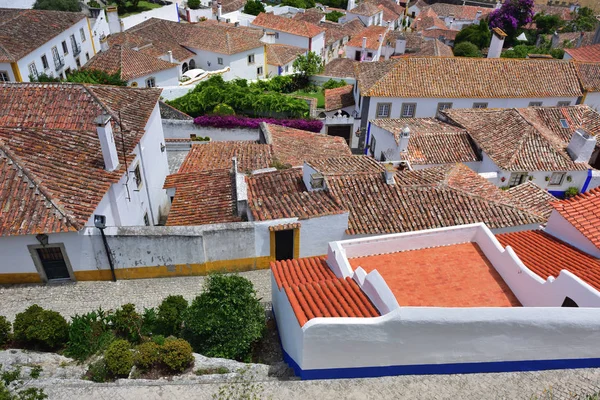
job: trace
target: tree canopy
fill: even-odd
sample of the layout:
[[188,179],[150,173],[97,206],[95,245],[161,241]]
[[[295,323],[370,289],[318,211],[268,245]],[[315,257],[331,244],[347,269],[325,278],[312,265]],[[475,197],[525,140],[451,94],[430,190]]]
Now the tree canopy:
[[262,12],[266,12],[264,6],[260,0],[248,0],[245,5],[243,11],[244,13],[257,16],[258,15]]
[[346,14],[343,13],[335,10],[326,14],[325,17],[327,21],[338,22],[339,18],[340,18]]
[[465,41],[458,44],[454,46],[453,52],[455,56],[460,57],[482,57],[482,54],[479,49],[476,45],[470,42]]
[[305,77],[309,77],[317,74],[323,71],[323,62],[320,56],[314,52],[310,51],[305,55],[301,55],[296,58],[293,63],[293,68]]
[[474,44],[480,49],[484,48],[489,46],[491,39],[491,32],[488,25],[486,21],[481,20],[479,24],[471,25],[467,26],[460,31],[457,35],[455,39],[454,44],[456,45],[462,42],[469,42]]
[[508,43],[512,42],[517,35],[517,29],[532,22],[534,14],[534,0],[505,0],[505,1],[500,8],[493,11],[489,14],[489,25],[492,29],[496,27],[502,29],[509,37]]
[[78,0],[36,0],[33,6],[33,9],[40,10],[45,10],[66,11],[77,12],[81,11],[81,9]]
[[563,20],[557,15],[551,15],[539,14],[534,17],[538,32],[544,34],[549,34],[560,30],[563,24]]
[[585,31],[587,32],[594,31],[600,23],[596,18],[593,10],[587,7],[582,7],[576,12],[572,13],[574,19],[567,24],[567,31],[578,32]]
[[283,0],[280,4],[293,7],[306,9],[315,7],[316,3],[315,0]]
[[112,75],[108,74],[104,71],[98,70],[76,70],[67,75],[66,81],[59,78],[53,77],[42,73],[36,77],[30,75],[28,79],[32,82],[65,82],[82,83],[99,84],[119,86],[127,86],[127,82],[120,79],[120,71],[119,71]]

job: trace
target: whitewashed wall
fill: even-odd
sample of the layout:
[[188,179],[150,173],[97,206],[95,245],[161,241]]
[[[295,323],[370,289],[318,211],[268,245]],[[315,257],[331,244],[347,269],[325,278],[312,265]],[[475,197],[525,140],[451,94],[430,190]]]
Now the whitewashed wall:
[[151,77],[155,77],[155,83],[157,87],[170,86],[176,86],[179,82],[180,69],[179,65],[174,67],[166,70],[156,72],[151,74],[135,78],[128,81],[128,85],[132,86],[133,82],[137,82],[137,87],[143,88],[146,87],[146,80]]
[[[197,54],[194,58],[197,67],[209,71],[214,71],[223,69],[229,66],[230,70],[222,75],[224,80],[231,80],[239,78],[251,80],[255,80],[263,77],[266,72],[264,60],[264,45],[257,48],[230,55],[211,52],[204,50],[191,48]],[[248,56],[254,54],[254,64],[248,64]],[[263,67],[263,75],[257,76],[257,67]],[[220,57],[223,61],[223,65],[218,63]]]
[[180,18],[178,12],[177,4],[174,2],[172,4],[140,13],[129,16],[121,19],[123,30],[126,30],[147,20],[152,18],[156,18],[170,21],[179,22]]
[[559,213],[554,209],[551,214],[545,229],[546,232],[562,240],[595,257],[600,258],[600,249],[595,245],[585,236]]
[[106,16],[105,10],[101,10],[101,11],[91,27],[94,45],[97,53],[101,51],[100,37],[106,37],[110,34],[110,30]]
[[9,77],[9,81],[12,82],[16,82],[16,78],[13,72],[12,67],[10,63],[0,63],[0,71],[3,72],[7,73]]
[[589,105],[591,107],[597,111],[600,110],[600,92],[588,92],[585,97],[583,104]]
[[259,129],[244,129],[240,128],[232,129],[227,129],[196,125],[192,120],[169,120],[163,119],[162,124],[165,138],[172,139],[190,139],[190,134],[196,134],[197,136],[210,137],[212,141],[256,141],[260,139]]
[[190,23],[194,23],[199,22],[201,18],[211,19],[215,19],[213,12],[212,7],[206,7],[208,8],[192,9],[186,8],[185,13],[186,11],[187,18]]

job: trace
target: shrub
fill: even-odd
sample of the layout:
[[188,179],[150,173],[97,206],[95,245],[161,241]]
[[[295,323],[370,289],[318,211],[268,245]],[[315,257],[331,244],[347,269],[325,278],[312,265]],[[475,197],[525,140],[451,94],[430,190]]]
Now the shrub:
[[17,314],[15,320],[13,327],[15,340],[28,348],[53,350],[58,348],[64,344],[67,340],[69,331],[69,327],[65,319],[57,312],[44,309],[34,304],[21,313]]
[[219,115],[235,115],[235,113],[234,109],[230,106],[226,104],[219,104],[213,109],[213,113]]
[[200,0],[188,0],[187,3],[188,7],[191,9],[198,9],[200,6]]
[[136,351],[134,355],[134,364],[138,367],[145,370],[150,368],[160,360],[160,347],[157,343],[153,342],[148,342],[140,344],[138,347],[137,345]]
[[184,319],[184,337],[189,340],[195,351],[210,357],[220,357],[241,360],[249,360],[252,344],[261,337],[265,326],[265,319],[264,310],[256,296],[252,283],[245,278],[235,275],[212,275],[207,278],[205,291],[196,298],[186,312]]
[[66,347],[65,354],[81,362],[85,360],[94,354],[107,348],[110,343],[114,341],[115,337],[110,325],[110,318],[109,314],[101,309],[82,315],[76,315],[71,318],[71,323],[69,327],[69,339]]
[[9,342],[11,337],[10,338],[11,330],[11,323],[4,316],[0,316],[0,347],[1,347]]
[[318,120],[290,119],[259,118],[254,118],[235,116],[221,116],[211,115],[209,116],[201,116],[194,119],[195,124],[203,126],[210,126],[220,128],[239,128],[258,129],[261,122],[278,125],[286,126],[292,128],[309,131],[317,133],[321,131],[324,122]]
[[188,342],[182,339],[176,339],[172,340],[167,340],[161,349],[162,356],[161,358],[166,367],[175,372],[181,372],[190,366],[194,358],[192,354],[192,347]]
[[264,6],[260,0],[249,0],[245,5],[243,11],[244,13],[257,16],[258,15],[262,12],[266,12]]
[[131,351],[129,342],[125,340],[117,340],[111,343],[105,353],[105,357],[104,358],[108,372],[117,377],[123,377],[128,376],[134,364],[133,359],[133,355]]
[[330,79],[322,85],[323,89],[333,89],[345,86],[348,84],[343,80],[339,81],[332,79]]
[[166,340],[164,336],[162,335],[157,335],[152,337],[152,341],[160,346],[164,345],[164,344]]
[[343,17],[345,14],[341,12],[335,10],[326,14],[325,17],[327,21],[338,22],[339,18]]
[[90,364],[87,371],[86,376],[88,379],[94,382],[101,383],[106,382],[109,378],[109,372],[106,363],[104,359],[100,359],[95,362]]
[[143,322],[142,316],[136,312],[135,305],[130,303],[128,303],[117,309],[112,317],[113,326],[117,333],[117,334],[133,343],[138,343],[141,338],[141,330]]
[[141,334],[144,336],[150,336],[156,333],[158,324],[158,319],[157,314],[155,308],[145,308],[142,317],[142,323]]
[[158,308],[157,319],[157,325],[160,333],[164,335],[179,335],[182,325],[184,312],[188,307],[188,302],[180,295],[172,295],[164,299]]
[[567,199],[575,196],[579,194],[579,189],[576,187],[569,187],[565,192],[565,198]]
[[453,52],[455,56],[460,57],[483,57],[480,51],[476,45],[470,42],[465,41],[460,43],[454,47]]

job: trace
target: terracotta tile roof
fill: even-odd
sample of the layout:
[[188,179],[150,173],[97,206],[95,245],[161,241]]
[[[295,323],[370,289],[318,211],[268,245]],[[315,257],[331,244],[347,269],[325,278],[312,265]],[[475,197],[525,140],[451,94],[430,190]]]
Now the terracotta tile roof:
[[266,142],[272,145],[274,158],[281,163],[296,166],[302,165],[304,161],[319,158],[323,158],[347,155],[352,155],[351,151],[346,142],[343,138],[321,134],[318,134],[282,126],[262,123],[261,126],[267,137]]
[[242,220],[236,214],[232,173],[227,169],[200,171],[170,175],[166,178],[164,188],[175,188],[176,192],[167,219],[166,226],[175,226],[198,225],[232,222],[238,222]]
[[477,13],[481,11],[480,19],[482,19],[494,10],[494,8],[486,7],[480,7],[465,5],[461,5],[441,3],[436,3],[429,6],[438,16],[442,18],[452,16],[457,20],[466,20],[473,21],[477,17]]
[[556,211],[587,238],[591,242],[600,249],[600,188],[596,188],[581,194],[567,200],[558,201],[550,204]]
[[553,208],[550,204],[550,202],[557,200],[554,196],[534,183],[529,181],[511,188],[507,191],[513,198],[525,207],[539,215],[546,220],[549,218]]
[[400,140],[401,130],[407,125],[410,129],[410,134],[407,157],[409,162],[416,165],[445,164],[453,164],[463,162],[470,162],[481,161],[476,153],[473,145],[466,130],[442,122],[434,118],[403,118],[399,119],[376,119],[369,122],[392,133],[397,144]]
[[326,47],[336,42],[341,40],[346,37],[350,38],[357,34],[365,28],[365,25],[357,18],[342,24],[334,22],[328,21],[323,21],[319,23],[319,26],[325,29],[325,33]]
[[383,34],[383,40],[385,43],[386,34],[389,30],[385,27],[372,25],[366,28],[354,36],[347,42],[346,46],[357,47],[362,47],[363,36],[367,38],[366,48],[376,50],[380,48],[379,36]]
[[385,171],[385,169],[382,164],[378,162],[371,157],[364,155],[352,155],[354,156],[336,157],[305,161],[307,164],[325,176],[338,176],[360,174],[380,174]]
[[574,20],[569,7],[559,6],[553,6],[542,4],[534,4],[534,10],[535,14],[542,13],[549,15],[556,15],[560,16],[563,21],[569,21]]
[[329,111],[338,110],[346,107],[353,106],[355,103],[353,92],[354,85],[347,85],[342,87],[333,89],[327,89],[324,91],[325,101],[325,111]]
[[541,278],[545,280],[550,276],[557,277],[563,269],[572,273],[596,289],[600,291],[600,260],[587,254],[568,244],[540,230],[534,230],[502,234],[495,236],[503,246],[511,246],[524,265]]
[[266,29],[270,29],[295,35],[311,38],[316,36],[325,31],[324,29],[317,25],[309,22],[288,18],[270,13],[261,13],[252,21],[252,25],[261,27]]
[[376,6],[379,8],[382,12],[383,10],[383,21],[395,21],[399,19],[400,15],[393,10],[389,8],[384,5],[381,4]]
[[600,63],[578,62],[573,62],[574,66],[580,79],[581,85],[585,91],[594,92],[600,92]]
[[[159,101],[160,114],[162,119],[187,120],[193,120],[193,117],[190,116],[161,101]],[[189,139],[184,139],[187,141]]]
[[[21,185],[10,180],[15,177],[6,171],[3,179],[0,183],[0,191],[5,194],[3,212],[16,218],[4,232],[0,226],[0,235],[39,233],[41,227],[63,231],[67,229],[79,229],[85,225],[111,184],[118,182],[125,169],[123,154],[119,152],[121,167],[118,171],[109,172],[105,170],[94,119],[103,112],[107,112],[113,116],[113,132],[123,138],[126,154],[131,153],[145,132],[145,126],[159,98],[160,90],[127,88],[112,86],[65,84],[4,83],[0,85],[0,103],[4,105],[0,111],[0,140],[2,144],[2,151],[14,164],[15,171],[20,170],[33,184],[30,198],[22,200],[31,207],[38,206],[34,213],[31,209],[18,211],[12,207],[22,208],[8,188],[16,190]],[[65,220],[57,225],[35,219],[49,214],[48,209],[41,209],[41,197],[46,198]],[[125,129],[121,135],[119,120]]]
[[[454,57],[452,48],[442,42],[436,38],[435,40],[424,41],[422,45],[419,50],[413,53],[406,53],[398,57],[421,57],[425,56],[448,57]],[[394,56],[391,58],[395,58],[398,56]]]
[[532,112],[527,109],[452,109],[443,111],[454,122],[465,128],[476,143],[497,166],[504,170],[511,171],[568,171],[587,170],[589,165],[582,163],[575,163],[568,154],[566,150],[567,143],[541,124],[532,123]]
[[364,2],[360,3],[360,4],[349,11],[348,12],[356,15],[365,16],[369,17],[377,14],[382,11],[374,4],[370,2]]
[[248,0],[220,0],[217,4],[213,3],[212,10],[216,16],[218,8],[218,4],[220,2],[222,7],[221,10],[222,14],[233,12],[238,10],[243,9],[247,1]]
[[[405,9],[402,5],[397,4],[395,0],[368,0],[379,6],[382,6],[389,10],[393,12],[397,15],[396,19],[405,14]],[[384,13],[384,19],[385,17],[385,11]]]
[[433,10],[429,7],[427,7],[418,14],[411,27],[415,31],[421,31],[434,28],[443,29],[448,29],[446,25]]
[[33,51],[71,27],[86,17],[83,13],[26,9],[12,9],[0,8],[0,62],[16,62]]
[[249,50],[258,48],[262,48],[264,44],[261,40],[263,36],[263,31],[259,29],[228,24],[217,24],[206,21],[193,24],[178,24],[187,27],[187,31],[180,28],[179,30],[187,36],[179,42],[184,46],[196,49],[204,50],[221,54],[235,54]]
[[[357,65],[358,85],[363,96],[380,97],[455,98],[505,98],[550,97],[577,97],[582,95],[574,67],[569,62],[541,60],[523,60],[499,58],[495,59],[482,59],[459,57],[413,57],[375,63],[361,63]],[[552,76],[553,80],[548,80],[547,76]],[[479,78],[486,75],[485,80]],[[529,79],[521,79],[525,75]]]
[[[442,29],[437,28],[433,29],[423,30],[418,33],[424,37],[436,39],[443,38],[447,40],[455,40],[456,37],[459,31],[450,29]],[[425,41],[426,44],[429,41]]]
[[305,12],[299,12],[294,15],[293,19],[307,22],[318,25],[321,21],[325,19],[326,14],[322,11],[316,8],[306,9]]
[[392,185],[386,184],[382,174],[362,175],[350,175],[326,178],[326,184],[332,194],[340,200],[350,211],[347,233],[351,235],[366,234],[378,234],[413,231],[480,222],[486,223],[491,229],[541,223],[541,218],[522,208],[508,195],[462,164],[443,166],[414,171],[396,173],[396,184]]
[[232,158],[236,156],[238,163],[239,172],[252,171],[269,167],[272,161],[272,154],[271,147],[267,145],[249,141],[213,141],[203,144],[193,144],[190,151],[179,169],[179,173],[185,173],[225,169],[230,169],[232,166]]
[[293,61],[300,55],[307,53],[308,49],[282,44],[267,44],[267,63],[270,65],[283,66]]
[[414,52],[419,51],[422,46],[426,42],[421,35],[421,33],[411,32],[403,32],[395,31],[400,35],[404,36],[406,43],[406,52]]
[[594,44],[594,45],[579,47],[580,48],[565,49],[565,52],[570,55],[573,59],[577,61],[590,62],[600,62],[600,44]]
[[356,77],[356,73],[355,66],[361,63],[352,59],[344,58],[337,58],[332,60],[325,66],[324,71],[320,75],[324,76],[344,78],[352,78]]
[[348,211],[332,196],[328,192],[322,191],[307,192],[302,179],[302,169],[292,169],[281,171],[266,172],[247,177],[248,189],[248,205],[254,220],[261,221],[289,218],[297,218],[301,220],[328,215],[344,213]]
[[380,315],[367,296],[351,278],[342,279],[336,277],[327,265],[325,259],[315,257],[293,260],[271,262],[271,270],[279,289],[285,292],[301,327],[311,319],[321,317],[376,317]]
[[[565,32],[563,33],[559,33],[558,48],[562,48],[564,49],[568,48],[577,47],[580,38],[583,33],[583,38],[581,42],[581,46],[589,46],[593,44],[594,32]],[[549,34],[544,36],[549,43],[552,39],[552,34]]]
[[[534,126],[538,129],[545,132],[550,131],[547,135],[551,138],[558,138],[558,145],[562,147],[566,147],[571,139],[573,134],[577,129],[582,128],[590,134],[596,136],[600,134],[600,113],[586,105],[575,105],[577,106],[559,107],[531,107],[519,109],[520,113]],[[562,119],[566,120],[568,127],[563,127],[561,123]]]
[[98,53],[83,67],[86,69],[102,70],[112,75],[120,71],[120,76],[122,80],[127,81],[136,78],[148,75],[161,71],[173,68],[178,68],[178,64],[172,63],[119,45],[116,45],[103,52]]

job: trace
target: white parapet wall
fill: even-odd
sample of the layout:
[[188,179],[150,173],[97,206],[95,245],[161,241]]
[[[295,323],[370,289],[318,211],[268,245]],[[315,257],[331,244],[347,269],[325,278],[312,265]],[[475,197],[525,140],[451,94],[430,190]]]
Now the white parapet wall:
[[156,18],[170,21],[179,22],[180,20],[177,3],[174,2],[169,5],[132,15],[124,18],[121,18],[121,22],[123,30],[126,30],[147,20],[152,18]]

